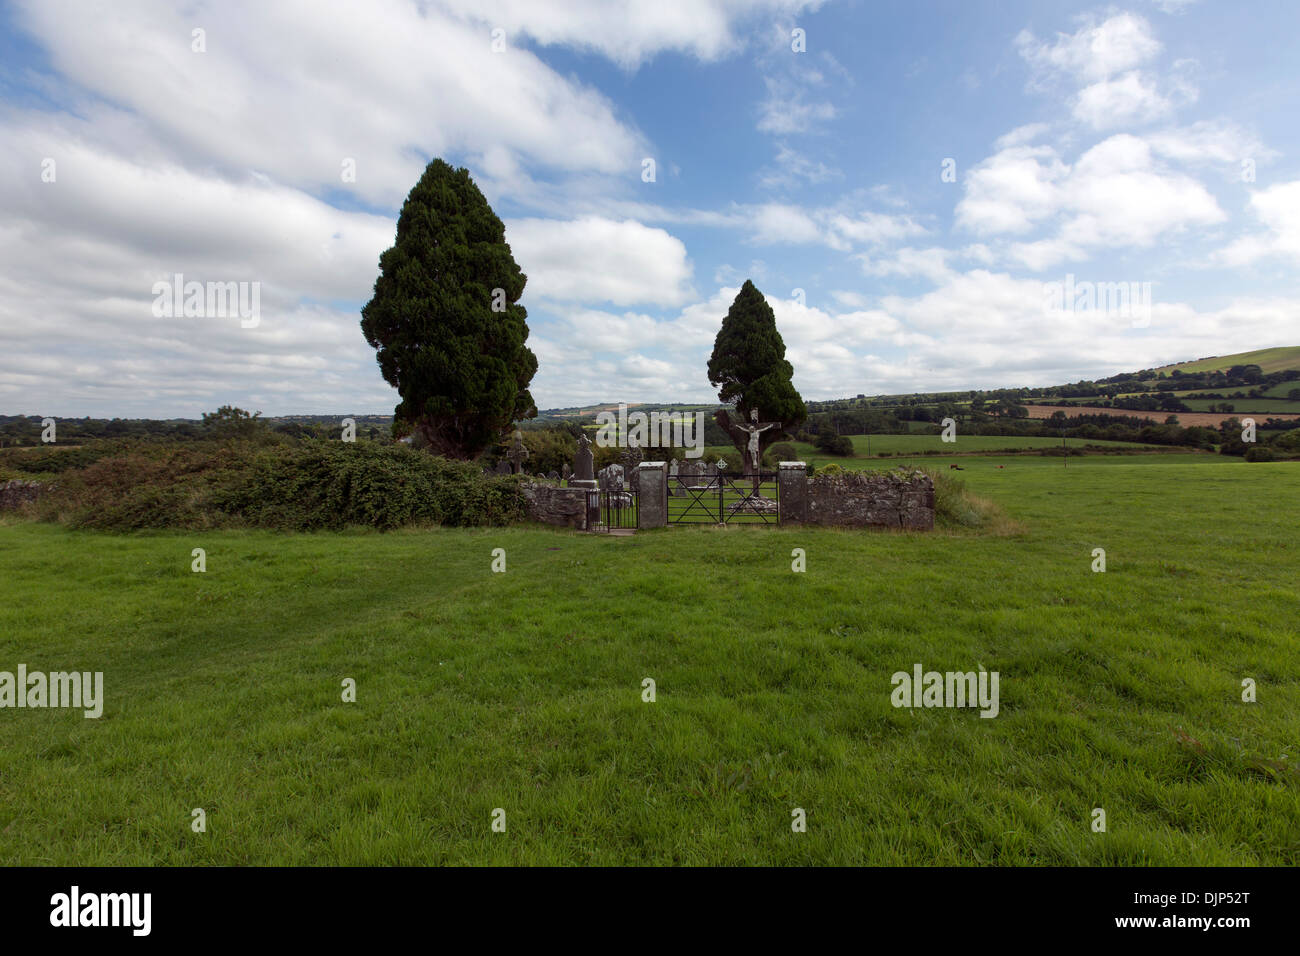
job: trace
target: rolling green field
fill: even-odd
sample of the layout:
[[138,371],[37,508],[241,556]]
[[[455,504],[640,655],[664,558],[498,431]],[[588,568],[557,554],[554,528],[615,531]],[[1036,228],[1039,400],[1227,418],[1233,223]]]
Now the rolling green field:
[[[1024,436],[987,436],[965,435],[959,433],[954,442],[944,442],[940,434],[909,434],[857,435],[849,436],[854,448],[854,458],[844,458],[828,455],[806,442],[790,442],[803,461],[817,465],[834,462],[847,469],[892,467],[891,458],[920,457],[930,463],[938,457],[954,457],[997,452],[1012,453],[1059,448],[1062,440],[1054,437]],[[1070,447],[1080,447],[1085,444],[1116,451],[1163,451],[1162,447],[1119,441],[1072,439],[1066,441]],[[707,446],[703,452],[718,454],[731,463],[731,470],[739,468],[740,457],[734,446]],[[868,449],[873,460],[859,461],[868,457]]]
[[[1300,601],[1296,593],[1300,523],[1300,467],[1182,455],[1071,460],[968,458],[965,480],[1022,525],[1020,534],[881,533],[789,528],[673,528],[621,538],[539,528],[285,535],[229,532],[113,536],[24,523],[0,527],[0,670],[103,670],[107,702],[98,721],[69,710],[0,709],[0,862],[11,864],[803,864],[1300,864],[1300,795],[1295,764],[1300,731]],[[891,707],[892,673],[924,669],[1000,672],[1000,713]],[[191,572],[193,547],[206,548],[207,573]],[[1258,702],[1242,703],[1241,681],[1258,681]],[[807,811],[807,833],[791,832],[792,809]],[[805,549],[807,572],[791,572],[791,549]],[[191,832],[192,809],[206,810],[207,832]],[[494,548],[506,550],[507,572],[490,571]],[[357,702],[341,701],[343,679],[356,679]],[[1107,833],[1090,830],[1096,807],[1107,811]],[[1106,548],[1106,573],[1090,571],[1096,547]],[[657,681],[657,701],[642,702],[642,679]],[[491,831],[493,809],[505,810],[506,833]]]
[[1189,373],[1225,370],[1235,365],[1257,364],[1265,374],[1293,368],[1300,368],[1300,346],[1289,346],[1263,349],[1163,366],[1159,370],[1168,371],[1177,368]]

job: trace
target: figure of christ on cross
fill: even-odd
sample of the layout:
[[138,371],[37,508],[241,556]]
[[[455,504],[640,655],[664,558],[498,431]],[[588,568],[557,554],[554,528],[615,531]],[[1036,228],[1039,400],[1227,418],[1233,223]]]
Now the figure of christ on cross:
[[781,422],[758,422],[758,409],[751,409],[751,416],[752,424],[732,423],[734,429],[748,433],[747,457],[748,473],[753,476],[753,489],[756,494],[759,489],[760,481],[759,477],[760,467],[759,436],[763,431],[780,426]]

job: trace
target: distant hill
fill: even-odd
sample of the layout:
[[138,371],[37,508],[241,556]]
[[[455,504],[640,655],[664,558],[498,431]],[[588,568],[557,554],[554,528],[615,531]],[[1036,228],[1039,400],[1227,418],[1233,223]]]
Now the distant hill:
[[1187,372],[1203,372],[1225,370],[1236,365],[1258,365],[1265,374],[1293,369],[1300,370],[1300,346],[1292,346],[1263,349],[1221,356],[1210,357],[1158,367],[1156,372],[1168,372],[1177,369]]

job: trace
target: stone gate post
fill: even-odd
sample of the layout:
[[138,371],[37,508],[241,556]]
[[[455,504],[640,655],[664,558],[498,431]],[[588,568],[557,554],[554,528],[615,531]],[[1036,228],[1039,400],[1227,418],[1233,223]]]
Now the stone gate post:
[[665,527],[667,523],[667,462],[642,462],[637,469],[639,489],[637,498],[638,506],[638,529]]
[[779,524],[807,522],[809,515],[808,480],[806,464],[800,461],[788,462],[779,462],[778,480]]

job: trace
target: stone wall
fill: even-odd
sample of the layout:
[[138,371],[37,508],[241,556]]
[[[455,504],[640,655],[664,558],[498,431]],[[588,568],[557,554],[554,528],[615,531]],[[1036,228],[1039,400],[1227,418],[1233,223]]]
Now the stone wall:
[[525,482],[521,487],[526,503],[528,518],[540,522],[583,530],[587,528],[587,491],[583,488],[567,488],[549,484]]
[[[805,501],[798,519],[786,509],[787,491],[784,483],[781,490],[782,523],[800,520],[810,524],[855,527],[887,527],[911,530],[933,530],[935,515],[933,480],[921,471],[899,471],[880,473],[847,472],[839,475],[814,476],[806,479]],[[797,474],[792,470],[788,473],[792,483],[797,480]],[[790,505],[796,505],[797,497],[791,496]]]
[[6,482],[0,482],[0,511],[16,509],[27,503],[35,501],[44,490],[44,486],[41,482],[18,480],[14,480]]

